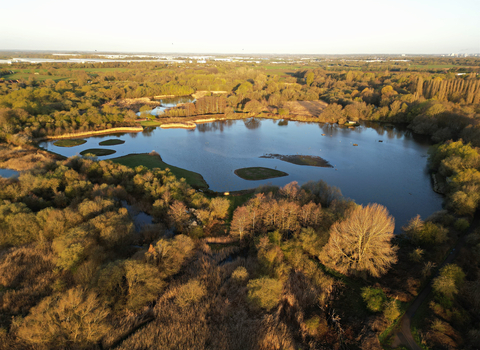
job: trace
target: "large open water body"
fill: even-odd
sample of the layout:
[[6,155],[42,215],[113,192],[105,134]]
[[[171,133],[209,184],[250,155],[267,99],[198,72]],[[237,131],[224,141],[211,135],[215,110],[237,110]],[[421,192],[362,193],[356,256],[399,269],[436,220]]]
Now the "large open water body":
[[[418,213],[424,218],[442,208],[443,197],[433,191],[430,177],[427,171],[427,152],[430,144],[428,140],[398,126],[385,126],[374,123],[364,123],[359,127],[347,128],[336,125],[273,120],[272,119],[253,119],[220,121],[198,125],[195,130],[151,128],[139,134],[110,135],[87,138],[87,143],[71,148],[55,147],[52,142],[43,142],[41,147],[68,157],[90,148],[107,148],[116,150],[115,154],[98,158],[107,159],[137,153],[158,152],[166,163],[202,174],[212,191],[232,191],[256,187],[263,184],[283,185],[296,180],[300,185],[310,180],[324,180],[330,185],[339,187],[344,195],[363,205],[374,202],[385,205],[396,220],[396,231]],[[273,168],[286,172],[290,176],[260,181],[246,181],[235,175],[234,169],[257,166]],[[269,153],[285,155],[308,155],[319,156],[330,162],[333,168],[324,168],[294,165],[277,159],[258,158]],[[112,138],[124,140],[124,144],[112,146],[98,146],[99,141]]]

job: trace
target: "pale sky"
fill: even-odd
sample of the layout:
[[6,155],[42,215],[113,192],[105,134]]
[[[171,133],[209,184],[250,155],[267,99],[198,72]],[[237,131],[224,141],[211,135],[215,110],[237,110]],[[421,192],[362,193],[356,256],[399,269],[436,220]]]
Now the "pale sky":
[[333,0],[329,1],[313,0],[278,0],[274,1],[256,0],[229,1],[211,0],[116,1],[106,0],[12,0],[2,2],[2,17],[0,21],[0,50],[63,50],[128,52],[199,53],[353,54],[411,54],[480,53],[480,0]]

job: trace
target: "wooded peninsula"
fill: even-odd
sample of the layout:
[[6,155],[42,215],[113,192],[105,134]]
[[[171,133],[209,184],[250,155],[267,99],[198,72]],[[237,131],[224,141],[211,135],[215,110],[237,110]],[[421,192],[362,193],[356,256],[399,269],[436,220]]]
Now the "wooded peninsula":
[[[289,56],[250,58],[236,61],[228,58],[163,62],[136,61],[93,63],[41,62],[0,64],[0,167],[20,171],[18,177],[0,177],[0,349],[292,349],[411,349],[410,337],[419,349],[476,349],[480,347],[480,234],[478,210],[480,198],[480,57],[418,56],[397,57],[333,56],[304,58]],[[165,163],[157,152],[102,161],[105,149],[97,148],[68,159],[38,147],[40,141],[54,139],[61,148],[82,145],[88,136],[113,132],[140,132],[156,126],[194,128],[204,127],[214,120],[263,119],[345,125],[346,129],[365,121],[406,126],[411,133],[428,136],[434,144],[429,151],[427,166],[435,183],[435,190],[444,194],[444,209],[426,217],[415,216],[395,235],[395,223],[387,208],[379,204],[359,205],[342,195],[341,190],[317,178],[302,184],[294,181],[284,186],[264,185],[254,189],[227,193],[210,191],[201,175]],[[252,180],[286,176],[285,172],[260,167],[237,169],[243,179]],[[161,96],[193,96],[195,101],[180,103],[158,115],[150,114]],[[295,164],[333,167],[320,157],[265,155]],[[140,213],[151,218],[147,224],[137,225],[135,217]],[[103,140],[100,146],[122,144],[122,139]]]

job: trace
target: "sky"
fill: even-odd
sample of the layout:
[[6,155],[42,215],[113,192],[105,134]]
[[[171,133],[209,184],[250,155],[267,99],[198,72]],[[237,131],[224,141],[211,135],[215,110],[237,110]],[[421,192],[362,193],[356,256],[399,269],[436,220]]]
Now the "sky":
[[249,0],[234,1],[216,0],[125,1],[97,0],[15,0],[3,2],[1,7],[3,14],[0,23],[0,50],[36,50],[169,53],[313,54],[417,54],[480,53],[480,0],[330,0],[285,0],[281,1]]

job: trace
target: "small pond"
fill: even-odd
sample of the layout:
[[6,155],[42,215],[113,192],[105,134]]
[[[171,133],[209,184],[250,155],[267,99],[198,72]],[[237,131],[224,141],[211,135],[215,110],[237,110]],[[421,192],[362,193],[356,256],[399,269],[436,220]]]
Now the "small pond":
[[0,177],[8,178],[13,177],[18,177],[20,173],[17,171],[10,169],[0,169]]
[[[156,100],[162,105],[157,107],[147,112],[151,114],[152,115],[160,115],[164,113],[167,109],[175,107],[179,104],[190,103],[194,102],[195,98],[191,96],[180,96],[178,97],[159,99]],[[141,116],[141,112],[137,112],[137,116]]]
[[[402,127],[381,125],[376,123],[363,123],[358,127],[341,127],[337,125],[272,120],[251,118],[243,120],[231,120],[200,124],[193,130],[150,128],[141,133],[116,135],[126,143],[104,148],[116,150],[115,154],[98,158],[107,159],[137,153],[158,152],[166,163],[202,174],[211,190],[221,192],[252,188],[264,184],[282,186],[292,181],[302,184],[310,180],[324,180],[330,185],[339,187],[345,196],[353,199],[360,204],[375,202],[386,206],[396,220],[397,229],[418,213],[424,218],[442,208],[442,196],[434,192],[426,166],[430,142],[425,138],[414,134]],[[248,167],[265,167],[287,172],[288,176],[266,180],[252,181],[244,180],[234,174],[234,170]],[[267,154],[294,155],[308,155],[322,157],[331,164],[333,168],[326,168],[297,165],[273,158],[259,158]],[[68,148],[55,147],[52,142],[44,142],[40,146],[50,151],[71,157],[86,149],[102,147],[98,143],[105,139],[111,139],[112,135],[89,137],[84,145]]]

